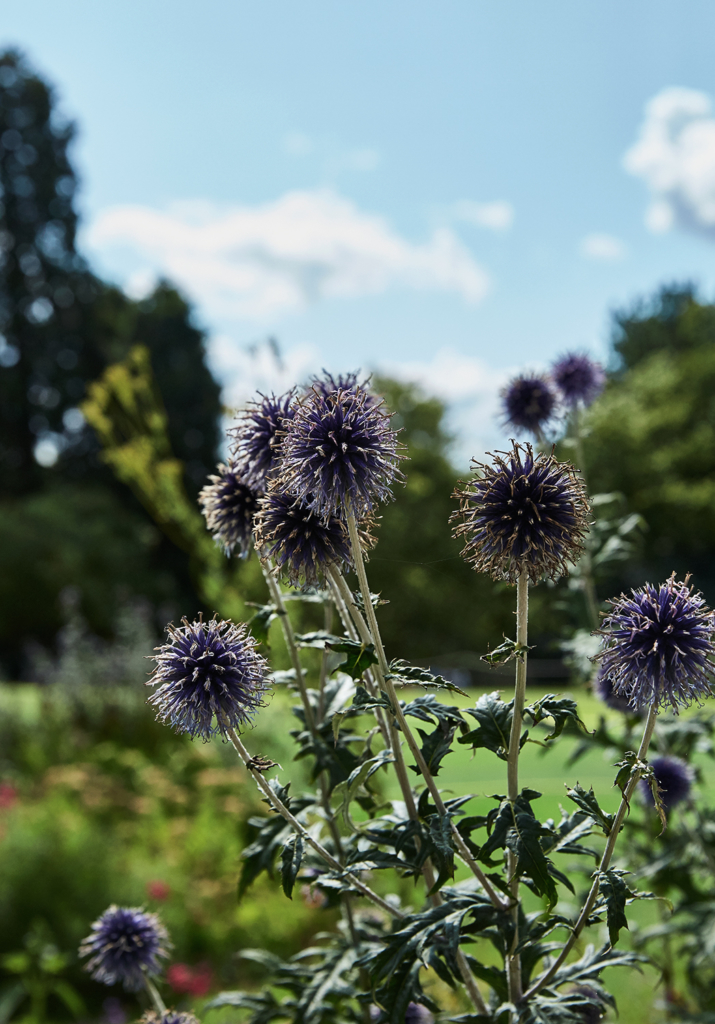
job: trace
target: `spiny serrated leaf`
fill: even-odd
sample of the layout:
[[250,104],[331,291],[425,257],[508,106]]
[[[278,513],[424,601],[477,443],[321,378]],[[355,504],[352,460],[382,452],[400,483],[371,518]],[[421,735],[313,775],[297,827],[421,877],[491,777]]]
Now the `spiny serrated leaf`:
[[599,884],[599,890],[604,900],[607,913],[607,923],[611,945],[615,946],[619,937],[620,929],[629,927],[625,911],[626,903],[629,897],[633,895],[633,891],[628,887],[620,873],[610,869],[602,874]]
[[268,639],[270,626],[275,619],[281,614],[276,605],[272,604],[261,605],[249,602],[250,606],[255,607],[257,610],[248,622],[248,626],[255,639],[260,643],[268,645]]
[[450,814],[442,815],[435,814],[428,819],[428,834],[431,854],[438,871],[438,877],[428,895],[431,895],[442,887],[448,879],[454,877],[454,849],[452,837],[452,819]]
[[346,825],[351,832],[359,831],[350,814],[350,805],[361,787],[365,786],[370,777],[380,768],[384,765],[395,761],[391,750],[383,750],[378,755],[365,761],[352,771],[346,781],[337,784],[332,792],[341,802],[340,810]]
[[345,639],[338,642],[332,642],[326,643],[326,650],[346,654],[346,659],[332,671],[339,671],[349,674],[354,680],[362,677],[367,669],[378,662],[374,645],[365,645],[357,641]]
[[667,827],[667,821],[664,804],[662,798],[662,791],[658,783],[653,767],[649,765],[642,774],[641,778],[649,787],[654,801],[656,812],[658,813],[661,823],[661,836]]
[[468,696],[466,692],[456,685],[440,675],[435,675],[426,669],[415,666],[401,659],[393,659],[389,665],[389,671],[386,678],[392,678],[397,685],[418,685],[426,688],[439,689],[444,689],[458,693],[464,696]]
[[535,726],[546,718],[551,718],[554,723],[553,730],[546,738],[547,742],[559,736],[568,722],[572,723],[583,732],[588,732],[587,728],[578,715],[578,710],[576,702],[569,698],[560,698],[553,694],[548,694],[524,709],[524,714],[530,717]]
[[296,878],[302,861],[304,846],[302,837],[298,834],[293,834],[284,845],[281,857],[281,881],[283,890],[286,896],[291,899]]
[[595,795],[592,786],[587,793],[578,782],[572,787],[566,786],[568,797],[576,804],[603,829],[605,835],[609,835],[613,826],[615,815],[602,811]]
[[479,727],[460,737],[458,741],[463,744],[469,745],[475,749],[485,748],[495,753],[503,760],[507,760],[511,726],[513,702],[507,704],[500,699],[497,691],[480,696],[474,708],[466,709],[466,713],[478,721]]
[[347,717],[352,717],[379,709],[383,709],[394,715],[393,707],[386,695],[382,694],[377,698],[372,697],[364,687],[358,685],[355,690],[354,699],[350,706],[334,714],[332,718],[333,734],[337,742],[338,732],[343,720]]
[[480,660],[484,661],[492,667],[502,664],[506,664],[515,657],[523,657],[526,653],[533,648],[526,645],[520,645],[517,641],[504,637],[502,644],[490,651],[485,655],[480,656]]
[[550,831],[537,821],[529,804],[523,805],[518,799],[514,805],[514,825],[507,837],[507,845],[517,856],[516,874],[526,875],[532,880],[537,895],[546,896],[550,909],[558,902],[558,893],[549,869],[549,864],[540,844],[541,837],[550,836]]

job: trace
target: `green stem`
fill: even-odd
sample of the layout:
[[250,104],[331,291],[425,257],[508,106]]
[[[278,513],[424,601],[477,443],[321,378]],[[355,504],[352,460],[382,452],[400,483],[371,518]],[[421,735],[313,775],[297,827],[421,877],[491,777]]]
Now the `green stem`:
[[[602,874],[609,869],[618,836],[629,808],[631,799],[642,773],[641,768],[636,768],[632,773],[625,790],[613,824],[609,833],[604,851],[589,894],[570,936],[558,957],[549,968],[525,994],[526,1000],[536,994],[546,986],[564,962],[586,923],[597,900]],[[658,710],[654,704],[649,711],[637,756],[640,763],[645,760],[655,726]]]
[[[517,585],[516,641],[517,647],[515,689],[507,768],[507,796],[513,808],[519,794],[518,766],[525,699],[527,667],[528,619],[528,572],[522,571],[518,578]],[[516,951],[519,940],[518,928],[519,918],[519,877],[517,873],[517,855],[511,850],[507,850],[507,868],[513,904],[511,912],[514,923],[514,939],[507,957],[506,967],[511,1001],[516,1005],[522,997],[521,968],[520,956]]]
[[[370,630],[378,659],[378,666],[382,677],[381,681],[393,707],[398,724],[427,786],[438,813],[442,818],[448,814],[436,784],[402,710],[393,682],[389,677],[389,670],[380,635],[374,608],[372,604],[355,517],[351,512],[348,516],[348,526],[353,554]],[[480,883],[490,900],[497,909],[503,910],[505,905],[472,855],[461,836],[455,824],[451,822],[452,839],[459,854]]]
[[[600,625],[599,604],[594,578],[589,536],[585,542],[584,550],[580,560],[580,569],[588,615],[593,629],[597,629]],[[574,437],[578,468],[586,485],[585,456],[584,458],[581,412],[577,406],[573,415]]]
[[358,891],[386,913],[395,918],[404,918],[404,913],[384,900],[352,872],[346,870],[329,852],[295,817],[280,799],[259,771],[251,766],[251,756],[234,729],[228,727],[225,732],[248,771],[273,808],[289,823],[294,830],[330,867],[348,880]]
[[144,978],[145,986],[156,1011],[161,1017],[166,1011],[166,1007],[158,990],[147,973],[145,971]]

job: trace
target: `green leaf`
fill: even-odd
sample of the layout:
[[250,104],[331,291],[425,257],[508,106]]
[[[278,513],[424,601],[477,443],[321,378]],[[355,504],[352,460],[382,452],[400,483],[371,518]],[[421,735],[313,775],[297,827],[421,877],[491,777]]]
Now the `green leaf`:
[[529,803],[518,798],[514,805],[514,826],[507,836],[507,846],[517,855],[516,875],[526,874],[531,880],[538,895],[546,897],[550,909],[558,902],[557,889],[549,869],[549,864],[540,843],[542,837],[551,835],[551,830],[543,826],[537,821]]
[[487,662],[492,667],[502,664],[505,664],[516,657],[523,658],[533,647],[516,643],[518,642],[505,637],[503,643],[485,655],[480,656],[480,660]]
[[326,644],[343,642],[344,638],[335,635],[325,630],[317,630],[303,634],[296,634],[295,638],[298,646],[302,648],[313,648],[323,650],[326,648]]
[[250,602],[246,602],[251,606],[257,608],[257,610],[249,621],[248,626],[252,634],[258,642],[268,645],[269,630],[272,623],[281,614],[276,605],[270,603],[265,605],[261,605]]
[[372,711],[378,708],[384,709],[391,714],[395,714],[388,698],[383,694],[378,698],[373,698],[364,687],[357,685],[352,704],[343,710],[336,712],[332,717],[332,723],[333,735],[336,743],[342,722],[347,717],[352,717]]
[[365,761],[352,771],[346,780],[337,784],[332,792],[341,800],[340,811],[347,827],[352,832],[358,832],[359,828],[352,819],[350,813],[350,805],[361,787],[364,787],[372,775],[382,766],[392,762],[394,758],[390,750],[383,750],[378,755]]
[[627,886],[619,871],[609,870],[602,874],[599,886],[599,890],[605,902],[607,913],[607,923],[611,945],[615,946],[619,937],[620,930],[624,928],[629,929],[625,909],[627,901],[636,894]]
[[614,823],[615,816],[602,810],[599,805],[592,786],[587,793],[577,781],[574,787],[566,787],[568,797],[575,803],[592,819],[602,828],[605,835],[609,835]]
[[301,835],[294,833],[285,843],[281,857],[281,881],[283,890],[286,896],[291,899],[296,878],[302,861],[304,845]]
[[465,691],[440,675],[435,675],[424,668],[416,667],[401,659],[393,659],[388,666],[389,670],[386,678],[394,679],[397,685],[418,685],[426,688],[437,689],[445,689],[465,696],[469,696]]
[[524,714],[530,717],[535,726],[546,718],[551,718],[554,723],[553,731],[546,738],[547,742],[559,736],[568,722],[572,723],[583,732],[589,732],[578,714],[577,703],[569,698],[560,698],[553,694],[548,694],[524,709]]
[[86,1014],[86,1008],[84,1002],[78,992],[68,983],[62,980],[58,980],[52,985],[52,990],[65,1005],[72,1015],[76,1018],[80,1018]]
[[667,826],[667,821],[664,804],[662,798],[662,791],[660,788],[652,766],[649,765],[642,774],[641,779],[646,782],[650,789],[652,794],[656,810],[659,816],[661,823],[661,836]]
[[466,713],[478,721],[479,727],[460,737],[458,742],[469,745],[474,749],[485,748],[494,752],[503,760],[507,760],[512,717],[513,702],[507,704],[499,698],[498,691],[480,696],[474,708],[466,709]]
[[428,895],[430,896],[444,885],[448,879],[454,877],[454,849],[452,835],[452,817],[449,813],[445,815],[434,814],[428,819],[430,852],[433,860],[438,870],[438,877]]
[[354,680],[362,677],[367,669],[378,662],[373,644],[366,645],[359,642],[346,639],[336,642],[330,642],[325,645],[327,650],[347,654],[346,659],[332,673],[339,670],[350,675]]

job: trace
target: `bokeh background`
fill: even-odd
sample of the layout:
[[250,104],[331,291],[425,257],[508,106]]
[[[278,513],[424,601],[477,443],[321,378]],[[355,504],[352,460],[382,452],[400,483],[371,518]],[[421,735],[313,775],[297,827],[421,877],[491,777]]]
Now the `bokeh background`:
[[[84,1009],[52,992],[52,972],[36,966],[52,944],[70,958],[88,923],[111,899],[163,904],[177,942],[177,993],[196,999],[237,971],[230,953],[247,941],[293,949],[317,928],[310,899],[288,911],[268,882],[253,903],[231,900],[253,804],[225,750],[183,744],[149,722],[141,688],[145,662],[167,621],[207,610],[247,618],[266,597],[257,565],[226,563],[203,532],[194,498],[225,451],[224,430],[235,410],[258,391],[283,390],[321,371],[363,370],[395,412],[411,457],[406,486],[383,514],[370,582],[390,602],[380,611],[389,650],[475,687],[490,685],[480,655],[512,630],[511,593],[474,575],[461,561],[447,524],[453,487],[472,457],[509,442],[499,392],[514,372],[543,369],[566,350],[585,351],[608,367],[608,385],[587,416],[583,467],[592,492],[611,495],[621,522],[639,523],[630,558],[603,566],[598,596],[679,571],[715,600],[715,76],[712,58],[715,10],[706,2],[567,3],[335,3],[153,2],[105,5],[27,0],[4,10],[0,30],[0,675],[0,943],[4,956],[25,949],[52,1016],[94,1014],[119,1024],[131,1010],[100,997],[67,960]],[[560,646],[579,623],[572,590],[546,587],[533,601],[531,682],[581,685]],[[22,1013],[12,968],[7,966],[0,1020]],[[277,760],[290,757],[275,728],[265,737]],[[291,713],[275,708],[287,736]]]

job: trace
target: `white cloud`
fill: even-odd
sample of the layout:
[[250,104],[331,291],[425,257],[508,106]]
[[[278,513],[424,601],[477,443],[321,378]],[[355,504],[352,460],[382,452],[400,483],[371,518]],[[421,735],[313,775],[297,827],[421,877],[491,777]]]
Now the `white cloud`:
[[710,99],[705,93],[689,89],[675,87],[664,89],[648,102],[637,140],[624,156],[624,166],[630,173],[643,179],[650,189],[652,201],[646,215],[646,223],[651,230],[661,233],[675,226],[701,231],[711,236],[715,233],[715,120],[712,115]]
[[470,303],[480,302],[489,289],[489,278],[451,229],[440,228],[424,243],[413,243],[396,232],[384,218],[359,209],[355,204],[329,190],[293,191],[263,205],[221,207],[202,202],[176,204],[163,211],[141,206],[118,206],[99,213],[87,231],[87,244],[105,258],[119,247],[129,249],[143,276],[151,272],[169,277],[201,304],[210,317],[261,321],[326,298],[350,298],[379,293],[393,287],[454,292]]
[[508,369],[497,370],[478,358],[466,355],[452,348],[446,347],[437,351],[431,360],[405,362],[387,361],[380,365],[379,370],[398,379],[417,383],[428,393],[441,399],[449,406],[448,425],[457,438],[454,456],[465,468],[472,457],[481,459],[484,453],[497,447],[503,448],[508,438],[500,423],[500,390],[515,371]]
[[580,252],[587,258],[609,262],[622,260],[625,256],[627,251],[624,242],[616,237],[602,233],[594,233],[586,236],[580,242]]
[[469,200],[463,200],[454,204],[451,208],[451,214],[454,219],[463,221],[498,232],[505,231],[511,228],[514,222],[515,212],[511,203],[504,201],[497,201],[482,203]]

